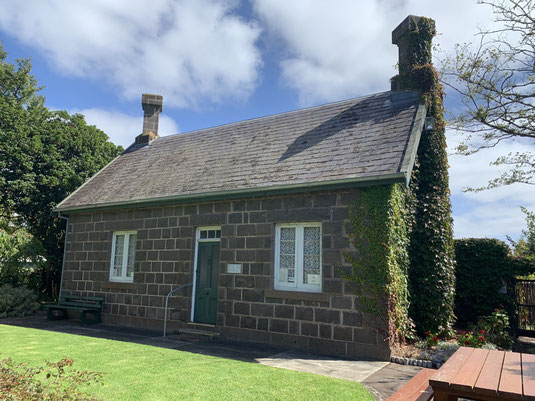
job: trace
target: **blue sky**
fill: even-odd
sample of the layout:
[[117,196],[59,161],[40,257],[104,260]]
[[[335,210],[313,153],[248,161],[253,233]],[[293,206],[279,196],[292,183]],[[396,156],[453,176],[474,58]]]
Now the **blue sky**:
[[[141,93],[156,93],[164,96],[160,135],[173,134],[372,93],[388,90],[390,78],[396,74],[397,48],[391,44],[391,32],[409,13],[435,18],[439,34],[435,41],[441,53],[453,52],[454,44],[472,41],[478,27],[491,25],[491,10],[470,0],[384,0],[352,1],[291,0],[214,1],[204,0],[175,1],[169,0],[94,0],[90,1],[30,0],[17,2],[1,0],[0,39],[10,59],[32,57],[33,71],[41,85],[49,107],[83,113],[88,122],[104,130],[114,143],[126,146],[141,132]],[[450,176],[456,237],[519,237],[524,221],[519,206],[535,210],[533,187],[521,184],[478,193],[463,193],[462,188],[480,186],[499,174],[499,169],[488,165],[498,156],[513,151],[535,151],[533,142],[512,141],[470,157],[450,155]],[[460,106],[452,94],[446,94],[446,105],[451,111]],[[448,145],[452,149],[459,140],[455,133],[448,131]]]

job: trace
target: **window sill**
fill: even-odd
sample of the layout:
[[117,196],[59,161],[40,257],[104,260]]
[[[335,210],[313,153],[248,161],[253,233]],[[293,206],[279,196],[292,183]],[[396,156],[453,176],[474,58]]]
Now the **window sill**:
[[278,298],[296,300],[310,301],[321,302],[329,302],[330,298],[329,294],[309,292],[293,291],[277,290],[269,289],[265,291],[265,298]]
[[101,282],[100,286],[102,290],[103,289],[124,289],[128,290],[130,289],[134,290],[137,289],[137,284],[133,283],[125,282]]

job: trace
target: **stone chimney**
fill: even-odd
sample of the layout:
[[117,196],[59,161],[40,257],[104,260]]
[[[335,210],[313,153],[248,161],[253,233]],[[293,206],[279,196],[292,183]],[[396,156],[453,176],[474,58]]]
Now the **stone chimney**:
[[135,140],[136,145],[148,144],[149,143],[158,136],[159,113],[162,111],[163,101],[163,96],[148,94],[142,94],[142,107],[144,111],[143,128],[142,134],[138,135]]
[[410,76],[414,69],[415,65],[423,65],[432,62],[431,52],[432,46],[432,40],[435,33],[435,24],[433,20],[428,18],[413,15],[409,15],[392,31],[392,43],[398,46],[398,58],[399,74],[391,79],[391,90],[412,89],[406,78]]

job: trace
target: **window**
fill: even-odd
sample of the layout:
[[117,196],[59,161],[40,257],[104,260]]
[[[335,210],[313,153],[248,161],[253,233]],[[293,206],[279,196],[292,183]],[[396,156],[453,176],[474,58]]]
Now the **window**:
[[121,282],[133,282],[135,256],[136,244],[136,232],[115,232],[113,235],[110,274],[110,281]]
[[321,223],[307,223],[305,224],[285,224],[277,225],[276,230],[275,257],[275,289],[288,290],[294,290],[314,292],[321,292],[322,279],[321,264],[322,266],[321,253]]
[[196,238],[199,240],[212,240],[216,241],[220,240],[221,236],[221,231],[220,227],[201,227],[203,228],[198,228],[197,233],[198,237]]

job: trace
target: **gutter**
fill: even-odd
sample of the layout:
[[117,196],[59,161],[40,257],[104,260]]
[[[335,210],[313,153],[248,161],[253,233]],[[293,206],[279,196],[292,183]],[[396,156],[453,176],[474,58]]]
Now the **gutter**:
[[[106,203],[68,207],[61,207],[61,203],[52,210],[59,213],[62,212],[69,212],[73,213],[123,209],[136,207],[163,206],[161,205],[188,203],[235,199],[247,197],[261,197],[265,196],[292,193],[350,188],[362,186],[381,185],[403,182],[407,183],[410,177],[410,173],[407,177],[407,172],[401,171],[400,172],[374,176],[352,178],[311,183],[305,183],[274,186],[266,188],[248,188],[244,189],[198,193],[183,195],[176,195]],[[64,203],[68,198],[61,202]]]

